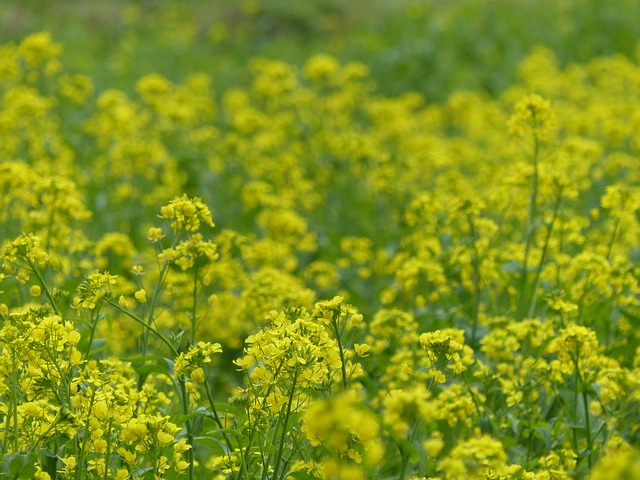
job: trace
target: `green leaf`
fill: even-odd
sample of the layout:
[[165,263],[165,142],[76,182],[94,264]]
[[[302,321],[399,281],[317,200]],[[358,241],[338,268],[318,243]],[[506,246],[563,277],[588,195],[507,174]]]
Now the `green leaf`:
[[639,328],[640,328],[640,316],[634,315],[626,311],[622,310],[620,310],[620,312],[634,327]]
[[420,454],[415,445],[406,439],[402,439],[399,443],[401,450],[407,457],[410,463],[416,463],[420,458]]
[[169,339],[173,345],[177,350],[180,349],[182,338],[185,332],[185,330],[180,330],[177,334],[172,332],[169,337]]
[[91,343],[89,355],[91,356],[106,350],[107,346],[107,344],[106,339],[102,338],[95,338],[97,339],[93,339]]
[[480,428],[483,433],[487,433],[491,434],[494,430],[492,421],[490,419],[486,418],[480,418],[479,423]]
[[13,454],[4,454],[4,472],[12,479],[32,479],[36,472],[36,467],[35,465],[38,459],[37,453],[33,452],[28,454],[17,453]]
[[229,404],[225,403],[215,403],[214,405],[217,412],[221,413],[225,412],[230,413],[235,416],[240,416],[244,412],[242,412],[237,408]]
[[215,419],[215,415],[205,407],[201,406],[194,411],[187,414],[184,414],[177,417],[177,421],[180,423],[183,423],[193,418],[200,417],[205,417]]
[[139,363],[144,363],[150,361],[164,361],[173,363],[171,360],[159,355],[143,355],[139,356],[124,358],[120,358],[121,361],[130,363],[134,364]]
[[636,346],[631,343],[627,343],[613,346],[606,350],[606,355],[613,358],[620,359],[632,359],[636,349]]
[[230,429],[224,428],[226,429],[215,429],[208,432],[207,431],[207,435],[218,435],[222,438],[223,435],[225,434],[236,437],[237,438],[243,438],[244,436],[238,431],[234,429]]
[[40,451],[39,463],[41,467],[44,472],[48,473],[51,478],[55,478],[57,469],[58,457],[52,452],[48,450]]
[[196,444],[204,446],[212,450],[212,454],[217,456],[221,456],[225,454],[225,450],[218,439],[208,436],[197,436],[193,438]]
[[137,469],[137,470],[133,472],[133,478],[139,477],[143,477],[144,478],[147,474],[151,474],[153,471],[153,467],[142,467]]
[[287,474],[287,478],[290,478],[296,480],[320,480],[319,478],[311,475],[304,472],[298,471],[294,472],[292,472]]
[[536,431],[538,436],[543,442],[545,446],[546,452],[550,451],[552,447],[551,430],[551,425],[546,427],[535,427],[535,431]]
[[522,266],[520,262],[513,260],[515,261],[511,261],[503,263],[502,267],[505,272],[510,274],[521,273],[522,273]]
[[[173,367],[174,363],[173,360],[157,355],[148,355],[142,356],[124,358],[119,359],[125,362],[131,363],[132,368],[141,376],[145,376],[151,373],[159,373],[171,376],[173,372]],[[150,364],[147,362],[155,362]]]

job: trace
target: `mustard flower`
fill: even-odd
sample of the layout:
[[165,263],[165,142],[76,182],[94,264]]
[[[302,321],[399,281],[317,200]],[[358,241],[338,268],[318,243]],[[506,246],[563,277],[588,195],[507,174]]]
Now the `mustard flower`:
[[174,199],[167,205],[162,207],[160,217],[172,220],[171,227],[176,233],[183,231],[192,232],[197,231],[202,223],[211,227],[215,226],[214,225],[209,208],[197,196],[191,199],[185,194]]

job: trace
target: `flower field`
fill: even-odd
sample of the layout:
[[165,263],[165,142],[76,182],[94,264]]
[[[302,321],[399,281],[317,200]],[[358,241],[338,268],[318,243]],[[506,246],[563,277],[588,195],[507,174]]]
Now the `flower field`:
[[[563,42],[562,18],[549,24],[556,37],[528,40],[526,28],[504,70],[490,69],[497,37],[488,39],[484,68],[463,59],[464,32],[452,33],[444,27],[433,34],[457,63],[449,68],[434,52],[434,74],[400,67],[414,63],[415,50],[396,50],[395,64],[358,45],[399,45],[401,21],[415,22],[404,34],[417,43],[424,41],[416,22],[429,18],[436,2],[413,2],[390,14],[389,27],[376,33],[375,23],[338,24],[353,31],[353,46],[341,42],[330,14],[283,6],[285,14],[264,2],[243,2],[240,10],[208,26],[203,38],[223,49],[213,69],[197,54],[199,41],[178,7],[161,8],[149,20],[132,3],[121,11],[119,45],[103,66],[99,48],[75,30],[36,23],[0,44],[0,477],[10,479],[185,479],[289,480],[640,479],[640,43],[632,21],[635,2],[620,1],[605,17],[619,28],[610,42],[585,40],[583,58]],[[276,55],[290,29],[286,15],[309,21],[306,47]],[[438,11],[443,25],[459,25],[481,3],[462,0]],[[587,0],[562,3],[576,32],[590,25]],[[505,31],[517,35],[516,12],[496,1]],[[198,68],[166,73],[175,52],[189,57]],[[173,26],[171,41],[143,27],[155,19]],[[533,25],[546,22],[542,9],[529,6]],[[29,13],[0,6],[0,19]],[[163,58],[163,42],[179,45]]]

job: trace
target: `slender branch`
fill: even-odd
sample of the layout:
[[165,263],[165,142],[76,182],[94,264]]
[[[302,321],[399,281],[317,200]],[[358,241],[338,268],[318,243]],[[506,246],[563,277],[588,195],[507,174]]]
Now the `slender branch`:
[[473,272],[474,294],[472,317],[472,325],[471,344],[475,346],[479,316],[479,312],[481,297],[480,280],[481,282],[480,271],[480,265],[479,252],[477,246],[477,237],[472,215],[467,213],[467,218],[472,239],[473,257]]
[[529,203],[527,227],[526,233],[525,248],[521,278],[520,299],[518,313],[518,319],[521,320],[524,318],[527,301],[526,296],[527,287],[528,265],[530,251],[533,243],[535,228],[534,222],[537,215],[537,201],[538,191],[539,171],[538,166],[539,148],[540,148],[538,135],[534,131],[534,150],[532,158],[533,168],[533,173]]
[[60,311],[55,301],[51,292],[46,285],[43,277],[37,268],[30,259],[25,257],[28,264],[30,268],[34,273],[38,279],[39,282],[47,297],[53,308],[56,315],[61,316]]
[[289,394],[289,398],[287,404],[285,417],[283,421],[282,430],[280,441],[278,448],[278,452],[274,466],[273,474],[273,478],[278,478],[278,472],[283,453],[287,430],[287,426],[291,413],[291,409],[293,401],[295,390],[297,377],[297,373],[293,376],[293,380]]
[[107,303],[119,311],[123,313],[144,327],[149,331],[155,335],[166,345],[170,348],[172,354],[176,357],[180,354],[178,351],[164,335],[157,330],[152,326],[148,324],[143,320],[128,310],[121,307],[115,302],[111,299],[104,299]]
[[544,266],[553,229],[559,213],[559,208],[561,203],[563,187],[560,187],[554,206],[552,219],[548,226],[540,261],[536,270],[530,301],[528,312],[528,317],[532,318],[534,313],[537,300],[537,292],[542,270]]
[[[189,463],[188,472],[188,476],[189,480],[194,480],[195,476],[194,465],[194,437],[192,429],[192,423],[190,419],[185,421],[185,426],[187,433],[187,442],[190,447],[187,451],[187,458]],[[189,411],[189,404],[188,393],[186,387],[186,383],[183,379],[178,379],[180,386],[180,392],[183,414],[188,415]]]
[[340,333],[338,329],[337,320],[333,319],[332,322],[332,326],[334,330],[339,349],[339,353],[341,361],[341,371],[342,375],[343,387],[346,389],[348,383],[348,379],[347,377],[345,360],[344,351],[341,342]]

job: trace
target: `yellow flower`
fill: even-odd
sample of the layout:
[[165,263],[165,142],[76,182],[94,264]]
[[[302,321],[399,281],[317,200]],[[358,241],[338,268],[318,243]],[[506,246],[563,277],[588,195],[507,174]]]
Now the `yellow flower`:
[[589,413],[594,416],[598,416],[602,414],[602,405],[599,401],[595,400],[592,400],[589,405]]
[[68,333],[68,343],[71,345],[75,345],[80,341],[81,337],[80,333],[78,331],[74,330]]
[[509,127],[512,134],[519,137],[523,137],[531,132],[538,139],[545,139],[555,125],[555,117],[551,109],[549,101],[544,99],[539,95],[529,95],[521,100],[515,107],[514,113],[509,122]]
[[136,454],[122,447],[118,448],[118,452],[125,462],[131,465],[135,465],[136,461]]
[[[158,227],[151,227],[148,232],[147,238],[154,243],[160,241],[164,236],[162,233],[162,228]],[[163,218],[164,217],[164,213],[162,213]],[[165,210],[166,213],[170,213],[168,212]],[[168,218],[172,218],[170,217],[165,217]]]
[[183,460],[180,460],[176,463],[175,468],[176,472],[181,473],[179,472],[184,472],[189,467],[190,463]]
[[369,355],[369,351],[371,347],[367,344],[354,344],[354,349],[359,357],[365,357]]
[[164,446],[168,444],[174,440],[174,436],[163,431],[159,431],[157,435],[158,442],[160,446]]
[[139,289],[141,290],[136,291],[134,295],[135,299],[140,303],[144,304],[147,303],[147,295],[145,290],[143,289]]
[[198,367],[191,371],[190,377],[192,380],[198,383],[204,383],[205,379],[204,370],[200,367]]
[[126,298],[124,295],[120,295],[118,299],[118,305],[122,308],[128,308],[128,303]]
[[116,480],[125,480],[129,478],[129,474],[127,470],[125,469],[117,469],[116,474]]
[[94,451],[97,453],[102,453],[106,452],[107,446],[107,441],[101,438],[94,441]]
[[438,455],[444,446],[444,442],[442,438],[438,437],[433,437],[428,439],[423,442],[423,447],[429,456],[434,457]]

